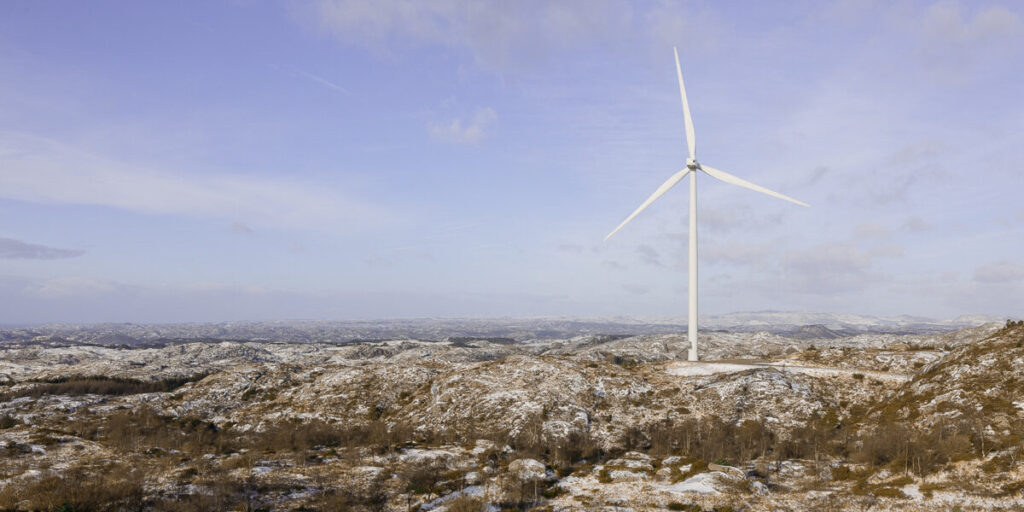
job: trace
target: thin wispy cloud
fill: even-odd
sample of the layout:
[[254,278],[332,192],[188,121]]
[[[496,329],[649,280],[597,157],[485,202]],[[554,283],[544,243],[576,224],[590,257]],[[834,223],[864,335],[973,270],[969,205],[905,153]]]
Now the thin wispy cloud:
[[[103,252],[53,262],[2,258],[4,297],[0,321],[28,318],[270,318],[319,311],[325,316],[513,313],[526,307],[544,314],[679,314],[685,309],[688,187],[678,186],[608,243],[601,239],[687,158],[671,46],[678,46],[703,161],[813,205],[801,209],[700,176],[698,227],[703,310],[828,308],[876,314],[956,315],[969,310],[1009,313],[1024,301],[1024,279],[1018,278],[1024,214],[1018,199],[1024,108],[1017,100],[1024,48],[1020,4],[1004,0],[846,1],[792,4],[619,0],[515,1],[311,0],[280,5],[230,1],[192,28],[193,12],[165,11],[161,19],[112,3],[66,3],[67,20],[91,16],[92,23],[61,25],[44,9],[10,9],[0,73],[0,214],[10,239],[47,249],[6,246],[9,254],[70,258],[84,239]],[[203,308],[183,283],[220,281],[232,286],[290,287],[277,294],[226,288],[204,292]],[[169,26],[189,31],[172,46],[154,35]],[[514,299],[484,307],[472,295],[483,290]],[[411,298],[422,290],[445,290],[449,304]],[[565,300],[525,303],[538,289]],[[345,292],[352,301],[320,302],[330,290]],[[391,294],[371,305],[362,299],[383,287]],[[147,59],[126,59],[115,50],[127,46]]]
[[51,247],[39,244],[30,243],[14,239],[0,237],[0,258],[7,259],[32,259],[43,260],[73,258],[80,256],[86,252],[82,250],[63,249]]
[[853,232],[853,236],[857,239],[888,238],[891,233],[888,227],[875,222],[865,222],[856,226]]
[[298,18],[345,43],[362,46],[380,53],[388,53],[396,48],[424,45],[470,52],[477,65],[501,73],[507,72],[512,68],[530,66],[547,59],[556,53],[585,46],[629,31],[634,14],[632,5],[622,0],[573,0],[562,2],[548,2],[533,0],[514,2],[477,2],[469,0],[451,0],[436,2],[422,2],[406,0],[319,0],[295,6],[293,10]]
[[1017,14],[1000,5],[987,5],[971,13],[966,7],[970,4],[949,0],[942,0],[929,5],[920,22],[920,52],[930,67],[939,75],[960,83],[972,82],[978,66],[985,61],[1010,57],[1021,54],[1020,44],[1024,39],[1024,23]]
[[638,295],[642,295],[646,294],[650,292],[650,287],[642,285],[632,284],[629,283],[621,285],[621,289],[631,294]]
[[868,254],[848,244],[840,243],[829,243],[818,245],[810,248],[792,251],[784,258],[784,265],[787,269],[818,275],[856,275],[864,273],[871,265],[871,259]]
[[485,136],[486,132],[498,119],[497,112],[489,107],[479,108],[468,120],[457,118],[444,122],[428,124],[428,132],[434,139],[452,143],[470,144],[478,142]]
[[250,227],[242,222],[234,221],[229,226],[230,231],[239,234],[248,235],[252,235],[255,231]]
[[606,260],[601,263],[605,268],[616,271],[623,271],[627,270],[627,267],[616,261],[612,260]]
[[902,226],[902,229],[907,231],[920,233],[932,229],[931,223],[918,216],[910,216]]
[[68,277],[34,281],[30,282],[23,290],[24,295],[45,299],[63,299],[77,297],[88,297],[93,300],[98,296],[126,288],[124,286],[111,280],[77,277]]
[[735,265],[765,266],[769,263],[774,261],[771,244],[763,243],[753,243],[741,241],[718,242],[703,250],[704,260],[709,263],[727,263]]
[[659,267],[664,266],[660,259],[660,253],[650,245],[642,244],[637,247],[635,251],[643,263]]
[[1010,283],[1024,280],[1024,265],[1019,264],[1009,261],[998,261],[981,266],[976,269],[974,273],[974,277],[975,281],[983,283]]
[[249,223],[280,228],[358,230],[369,224],[379,226],[393,218],[392,214],[378,206],[346,197],[340,193],[281,178],[169,171],[99,156],[53,140],[11,133],[0,134],[0,197],[35,203],[103,206],[140,213],[219,219],[244,217]]
[[315,74],[301,70],[295,70],[295,73],[302,77],[328,88],[342,93],[347,95],[351,95],[350,91],[344,87],[334,82]]

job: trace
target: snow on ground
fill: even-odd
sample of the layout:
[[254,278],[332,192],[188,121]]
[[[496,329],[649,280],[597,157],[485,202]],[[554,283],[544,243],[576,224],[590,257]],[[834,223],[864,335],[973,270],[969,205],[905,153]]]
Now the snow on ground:
[[762,366],[751,364],[721,363],[697,362],[677,362],[670,365],[666,370],[670,374],[680,376],[704,376],[725,373],[733,373],[751,369],[759,368]]
[[892,373],[840,368],[813,367],[786,365],[782,363],[751,363],[747,364],[735,363],[678,361],[670,364],[666,370],[668,374],[686,377],[703,376],[726,373],[734,373],[754,369],[771,368],[805,374],[817,377],[825,377],[838,375],[845,376],[851,376],[856,373],[880,380],[905,382],[911,380],[911,376]]
[[909,485],[902,487],[902,491],[908,498],[916,500],[920,500],[924,499],[924,496],[917,485]]
[[683,481],[663,487],[664,490],[674,493],[692,493],[718,495],[722,493],[714,486],[718,481],[717,477],[723,474],[718,472],[707,472],[698,474]]
[[912,376],[894,373],[871,371],[857,369],[801,366],[791,366],[780,363],[769,363],[762,365],[782,369],[785,371],[792,371],[818,377],[825,377],[838,375],[845,376],[851,376],[854,374],[861,374],[875,379],[892,381],[905,382],[912,380]]

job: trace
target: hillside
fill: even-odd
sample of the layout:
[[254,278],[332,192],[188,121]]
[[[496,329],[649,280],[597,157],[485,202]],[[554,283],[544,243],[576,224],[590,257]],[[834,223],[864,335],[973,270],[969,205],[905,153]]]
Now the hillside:
[[683,338],[676,334],[628,336],[589,335],[521,343],[461,337],[440,341],[394,340],[340,344],[241,342],[204,342],[137,348],[66,344],[10,344],[2,348],[0,370],[7,380],[0,397],[0,508],[51,509],[72,498],[81,510],[120,508],[163,510],[227,509],[241,505],[265,509],[472,510],[484,503],[506,508],[573,510],[621,507],[637,510],[688,509],[807,510],[989,510],[1022,508],[1024,421],[1024,328],[1014,325],[935,334],[864,334],[803,339],[765,333],[700,333],[708,355],[720,361],[694,364],[678,360]]

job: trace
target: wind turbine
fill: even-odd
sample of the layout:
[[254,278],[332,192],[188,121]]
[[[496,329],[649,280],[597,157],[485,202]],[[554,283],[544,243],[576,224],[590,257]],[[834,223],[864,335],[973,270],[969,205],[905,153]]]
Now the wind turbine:
[[688,338],[690,345],[688,361],[697,361],[697,282],[696,183],[697,171],[701,171],[721,181],[756,191],[806,207],[810,205],[749,182],[720,170],[698,163],[695,156],[696,148],[694,129],[686,94],[677,51],[674,46],[675,60],[684,116],[686,137],[689,156],[685,168],[673,175],[666,181],[643,203],[617,227],[605,237],[605,241],[621,229],[641,212],[685,177],[690,175],[689,230],[689,301]]

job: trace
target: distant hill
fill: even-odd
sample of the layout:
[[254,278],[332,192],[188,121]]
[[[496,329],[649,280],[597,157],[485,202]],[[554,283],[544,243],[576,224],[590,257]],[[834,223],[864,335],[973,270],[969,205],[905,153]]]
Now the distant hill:
[[[291,320],[287,321],[156,324],[112,323],[74,325],[56,324],[0,329],[0,342],[74,343],[79,344],[150,346],[205,340],[270,341],[301,343],[348,343],[361,340],[416,339],[425,341],[463,338],[468,339],[500,339],[518,342],[540,339],[565,339],[580,335],[638,335],[675,334],[685,331],[685,321],[679,318],[634,318],[630,317],[592,318],[548,317],[544,318],[502,318],[480,319],[438,318],[336,321]],[[905,316],[883,318],[858,315],[805,312],[767,312],[738,313],[703,317],[700,326],[702,331],[765,332],[801,339],[828,339],[866,333],[937,334],[1004,320],[998,317],[978,315],[942,320]]]
[[844,332],[838,332],[830,329],[822,325],[811,325],[803,326],[790,333],[787,334],[788,337],[798,339],[833,339],[843,337],[852,334],[848,331]]

